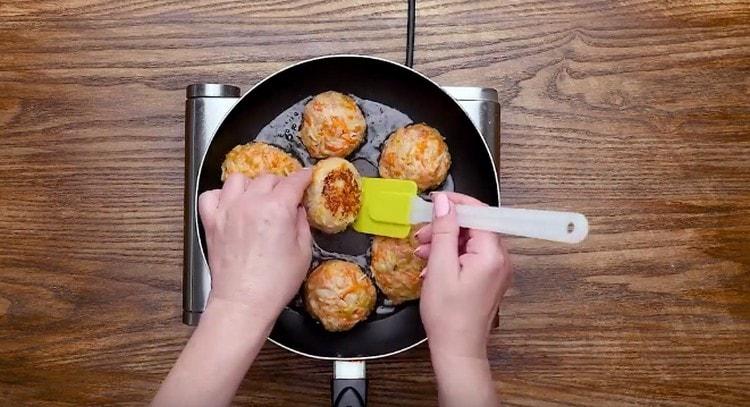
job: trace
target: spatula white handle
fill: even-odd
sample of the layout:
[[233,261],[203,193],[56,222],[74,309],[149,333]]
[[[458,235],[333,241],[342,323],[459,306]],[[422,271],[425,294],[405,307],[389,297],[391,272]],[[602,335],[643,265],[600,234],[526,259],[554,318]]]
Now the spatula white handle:
[[[579,213],[513,208],[491,207],[481,207],[461,205],[456,205],[458,223],[462,227],[531,238],[535,238],[566,243],[578,243],[585,239],[588,233],[588,222],[585,216]],[[430,222],[432,217],[432,203],[416,198],[412,201],[411,218],[412,223]]]

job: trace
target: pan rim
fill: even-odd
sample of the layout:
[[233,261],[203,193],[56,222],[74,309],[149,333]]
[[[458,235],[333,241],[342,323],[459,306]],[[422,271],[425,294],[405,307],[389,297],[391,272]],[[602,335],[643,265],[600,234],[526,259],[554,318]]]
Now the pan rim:
[[[284,72],[306,63],[327,59],[344,58],[356,58],[380,61],[409,70],[427,81],[444,93],[463,113],[475,130],[475,135],[479,137],[489,158],[493,173],[493,178],[495,182],[495,192],[499,203],[500,201],[500,182],[494,157],[487,143],[478,126],[471,119],[469,114],[460,103],[449,94],[435,81],[415,69],[387,59],[374,56],[354,54],[332,54],[307,59],[286,66],[266,76],[243,93],[226,112],[211,133],[208,143],[209,147],[213,141],[217,132],[227,118],[247,95],[267,81]],[[294,349],[275,340],[268,334],[267,340],[279,347],[298,355],[318,360],[339,361],[363,361],[383,358],[401,353],[417,347],[428,340],[427,336],[410,345],[388,353],[356,357],[338,357],[313,355]],[[199,195],[197,190],[193,202],[195,217],[194,221],[196,230],[199,230],[198,200]],[[200,165],[196,177],[196,189],[201,176],[209,148],[207,147],[201,158]],[[202,238],[199,233],[197,237],[201,250],[201,255],[210,273],[210,268],[205,253]]]
[[289,347],[268,336],[267,340],[277,346],[286,350],[302,356],[317,360],[336,361],[363,361],[379,359],[395,355],[409,350],[422,344],[429,339],[426,337],[408,346],[388,353],[357,357],[344,357],[322,356],[309,354]]

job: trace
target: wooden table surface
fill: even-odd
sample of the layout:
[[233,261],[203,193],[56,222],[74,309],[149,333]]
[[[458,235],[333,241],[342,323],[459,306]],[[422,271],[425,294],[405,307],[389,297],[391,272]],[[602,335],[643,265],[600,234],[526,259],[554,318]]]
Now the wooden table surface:
[[[746,1],[421,0],[418,9],[415,67],[441,84],[497,87],[503,108],[500,174],[504,204],[581,211],[591,219],[591,235],[584,245],[567,246],[524,239],[508,239],[517,275],[501,311],[501,329],[492,335],[489,354],[498,391],[507,405],[750,405],[750,3]],[[6,0],[0,3],[0,260],[0,400],[2,405],[141,405],[151,398],[192,331],[181,323],[184,88],[190,83],[208,81],[248,86],[291,62],[331,53],[360,53],[403,61],[405,1],[231,1]],[[331,364],[302,358],[267,344],[235,398],[238,405],[327,405]],[[369,365],[372,405],[412,406],[436,404],[435,383],[425,346]]]

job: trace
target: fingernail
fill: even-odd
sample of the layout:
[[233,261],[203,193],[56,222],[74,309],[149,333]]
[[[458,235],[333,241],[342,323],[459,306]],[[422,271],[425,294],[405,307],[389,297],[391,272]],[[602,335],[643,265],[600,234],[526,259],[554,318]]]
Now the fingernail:
[[425,255],[426,245],[420,245],[415,249],[413,253],[417,256],[422,258],[426,257]]
[[434,217],[442,217],[448,214],[450,210],[450,204],[448,199],[445,194],[440,193],[435,195],[434,200]]
[[420,279],[421,277],[422,279],[427,272],[427,268],[425,268],[427,267],[423,268],[419,275]]
[[416,231],[414,235],[418,240],[419,238],[421,233],[422,233],[426,226],[421,226],[417,232]]

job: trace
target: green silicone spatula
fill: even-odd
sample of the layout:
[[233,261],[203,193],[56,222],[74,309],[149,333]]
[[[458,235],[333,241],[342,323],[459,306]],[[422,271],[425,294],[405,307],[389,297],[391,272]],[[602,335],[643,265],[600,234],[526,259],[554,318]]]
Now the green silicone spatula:
[[[456,205],[457,222],[462,227],[512,235],[566,243],[578,243],[585,239],[588,233],[588,222],[585,216],[579,213],[528,209]],[[432,221],[432,203],[424,200],[417,195],[417,186],[413,181],[362,177],[362,202],[360,211],[353,225],[354,230],[364,233],[399,238],[407,237],[412,224]]]

